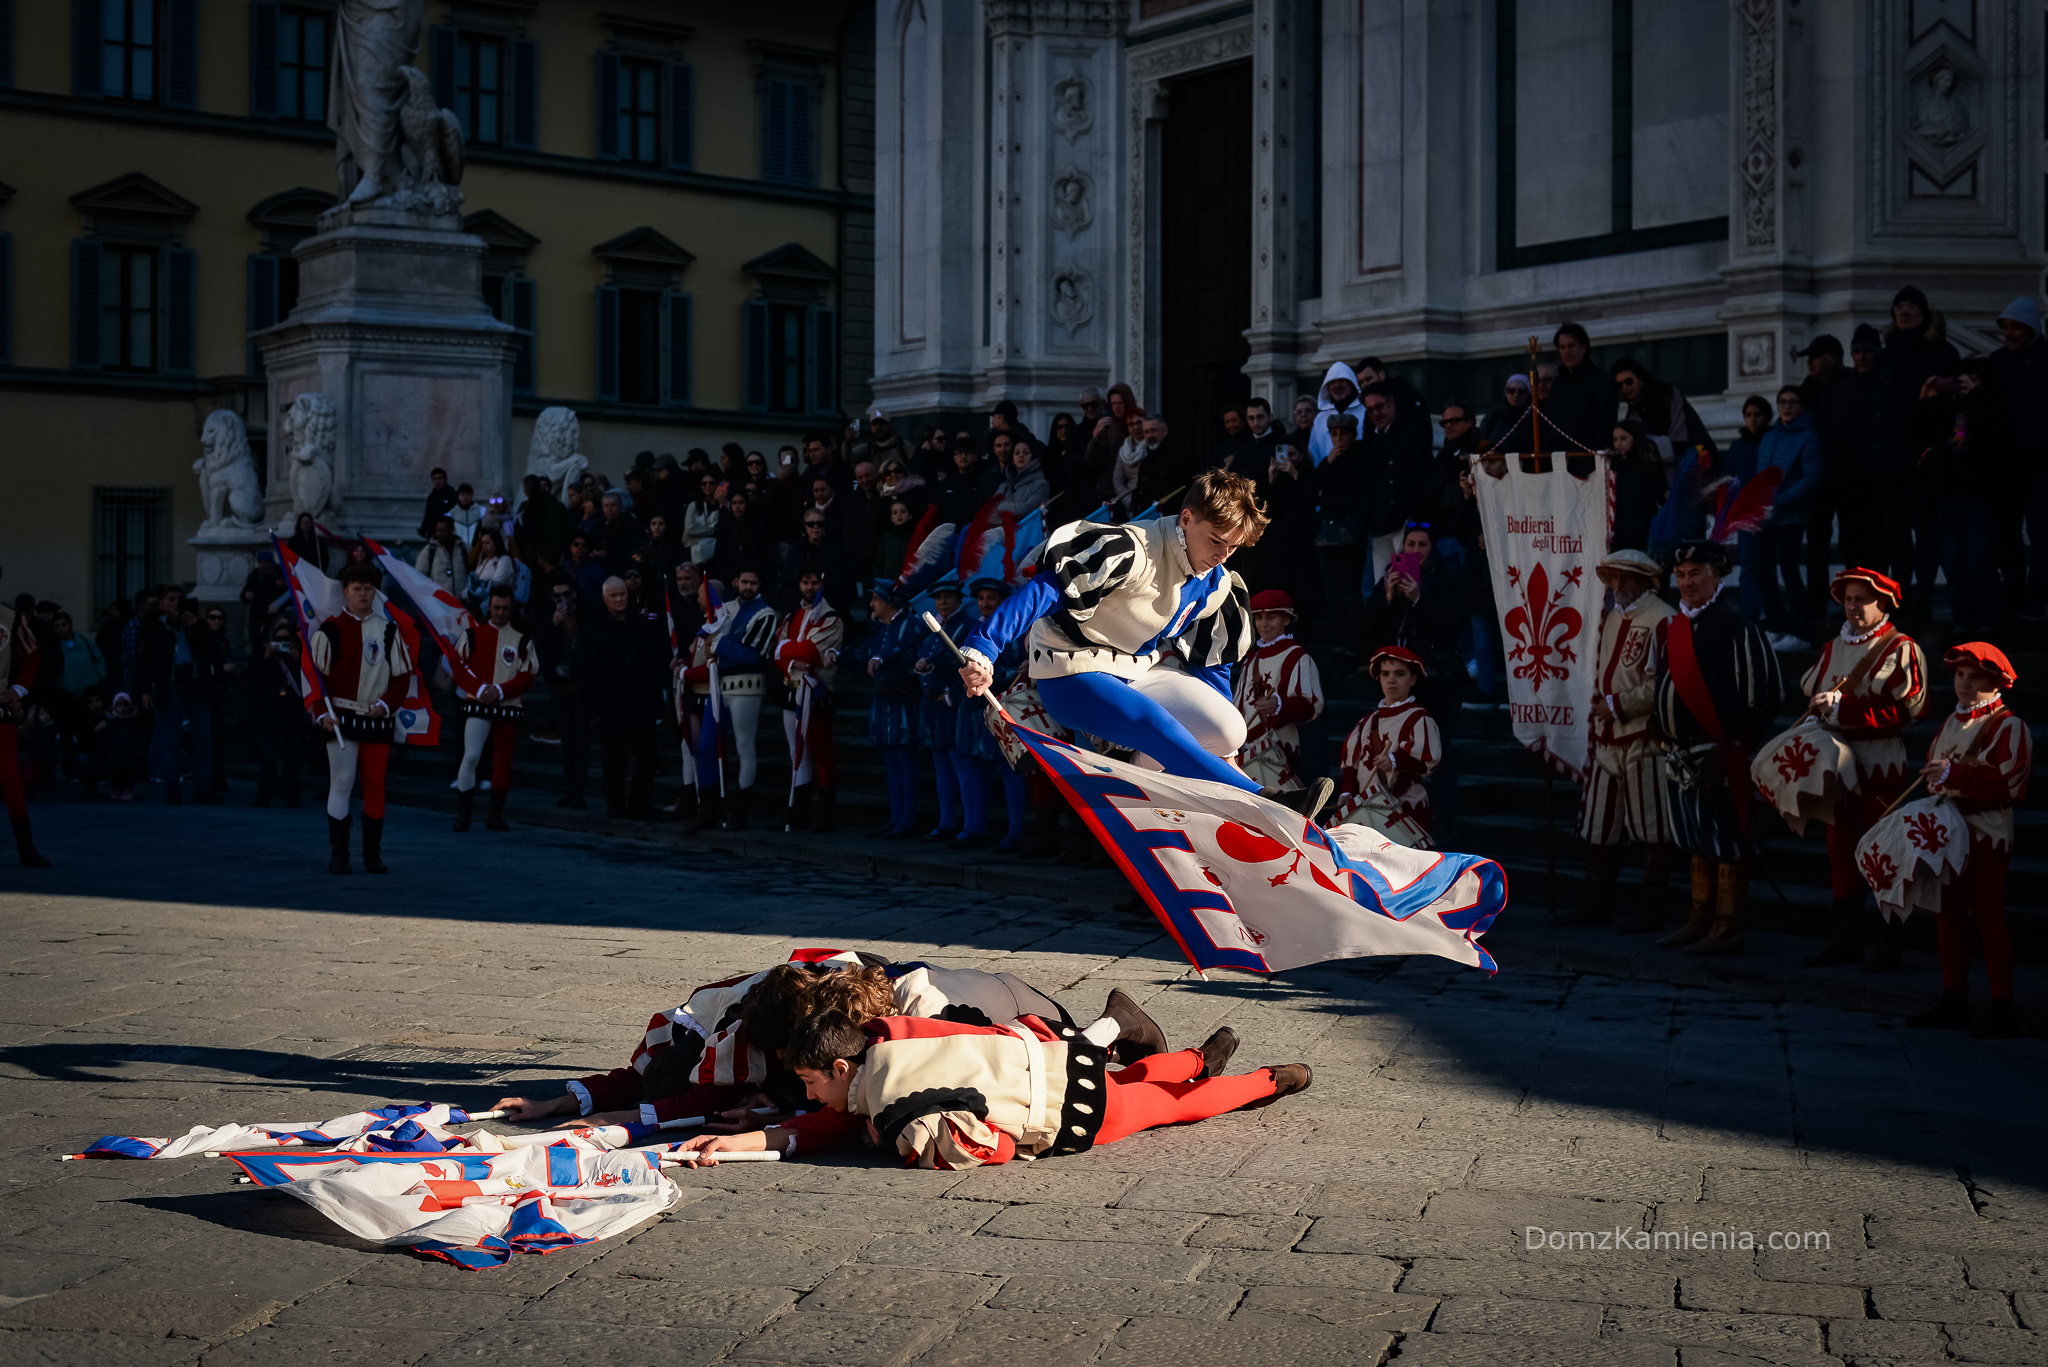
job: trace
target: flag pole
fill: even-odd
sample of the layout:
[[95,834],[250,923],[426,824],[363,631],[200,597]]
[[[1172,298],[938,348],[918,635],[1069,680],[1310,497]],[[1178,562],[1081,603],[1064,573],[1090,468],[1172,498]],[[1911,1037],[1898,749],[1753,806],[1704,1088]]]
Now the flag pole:
[[[287,570],[287,590],[293,604],[295,619],[298,623],[307,669],[320,696],[328,718],[333,722],[332,733],[339,747],[345,751],[348,747],[330,696],[317,669],[311,668],[312,660],[311,642],[303,600],[296,578]],[[284,548],[279,538],[273,533],[272,540],[283,565]]]
[[[1555,765],[1546,745],[1544,753],[1544,814],[1548,893],[1548,919],[1556,923],[1558,908],[1555,803]],[[1541,348],[1538,337],[1531,335],[1528,340],[1532,438],[1532,471],[1544,473],[1538,371]]]
[[[928,610],[920,615],[923,622],[945,645],[961,668],[966,668],[970,663],[958,645],[952,641],[935,615]],[[1008,722],[1015,724],[996,696],[992,686],[982,694],[982,699],[988,711]]]

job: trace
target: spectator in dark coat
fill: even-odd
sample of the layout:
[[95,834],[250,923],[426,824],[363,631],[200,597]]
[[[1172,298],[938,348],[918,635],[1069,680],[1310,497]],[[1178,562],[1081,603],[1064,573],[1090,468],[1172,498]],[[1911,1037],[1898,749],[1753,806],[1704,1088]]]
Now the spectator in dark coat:
[[821,576],[823,597],[835,610],[845,616],[854,601],[855,577],[843,534],[835,535],[828,518],[814,507],[805,511],[802,523],[802,538],[794,548],[794,562],[783,597],[785,602],[796,603],[798,583],[805,574]]
[[182,803],[180,752],[182,728],[189,723],[193,739],[195,803],[216,805],[220,800],[213,788],[212,730],[217,720],[215,702],[224,666],[218,636],[201,621],[176,585],[166,585],[159,593],[159,611],[144,622],[139,638],[135,676],[127,682],[125,690],[144,711],[155,714],[149,752],[152,778],[163,785],[167,804]]
[[1431,466],[1431,436],[1426,421],[1419,427],[1401,420],[1398,396],[1387,386],[1375,385],[1362,392],[1367,421],[1355,454],[1363,457],[1364,469],[1353,476],[1362,481],[1353,506],[1360,510],[1361,528],[1372,545],[1369,576],[1376,581],[1398,547],[1402,526],[1425,509]]
[[301,645],[296,628],[289,617],[279,616],[262,644],[262,655],[252,662],[247,685],[247,712],[255,724],[259,771],[254,806],[267,807],[279,796],[293,810],[300,806],[301,779],[306,741],[311,731],[301,690]]
[[437,467],[430,471],[430,490],[426,498],[424,510],[418,533],[422,538],[432,534],[436,520],[455,506],[456,494],[449,484],[445,469]]
[[[1794,355],[1804,359],[1808,376],[1798,385],[1805,412],[1812,418],[1820,447],[1822,480],[1814,496],[1806,534],[1806,594],[1801,613],[1808,622],[1824,623],[1829,609],[1828,589],[1835,526],[1850,473],[1862,463],[1845,447],[1840,430],[1844,392],[1855,385],[1855,374],[1846,364],[1840,340],[1828,334],[1820,334]],[[1866,563],[1858,560],[1845,560],[1850,566]]]
[[1939,559],[1935,503],[1930,490],[1917,490],[1925,497],[1913,497],[1920,454],[1926,449],[1928,436],[1920,407],[1922,388],[1930,377],[1954,377],[1961,359],[1947,339],[1945,320],[1930,308],[1925,294],[1911,284],[1898,290],[1891,305],[1892,321],[1875,368],[1879,402],[1877,457],[1873,474],[1879,484],[1895,492],[1883,500],[1890,576],[1909,588],[1910,611],[1927,612]]
[[[2027,621],[2048,620],[2048,340],[2044,340],[2042,315],[2031,297],[2013,299],[1997,320],[2004,345],[1985,359],[1983,374],[2003,410],[2004,428],[2013,444],[2015,498],[2000,498],[1993,505],[2001,577],[2004,581],[2007,607]],[[2027,548],[2021,544],[2022,520],[2025,528]]]
[[1667,483],[1659,452],[1644,424],[1632,417],[1616,421],[1608,444],[1611,454],[1607,460],[1614,476],[1613,497],[1613,521],[1608,550],[1648,550],[1651,524],[1664,498]]
[[[1877,467],[1882,408],[1881,381],[1875,367],[1884,345],[1876,328],[1864,323],[1855,329],[1850,346],[1850,362],[1843,383],[1835,390],[1829,422],[1824,426],[1824,476],[1837,482],[1836,505],[1840,516],[1841,558],[1845,565],[1881,568],[1889,563],[1884,504],[1896,495],[1874,473]],[[1832,433],[1832,446],[1825,440]]]
[[1961,362],[1956,377],[1930,376],[1922,383],[1920,427],[1929,441],[1921,485],[1935,504],[1940,565],[1948,582],[1956,640],[1982,639],[2001,626],[2004,606],[1996,571],[1993,506],[2009,497],[2021,473],[2016,467],[2011,436],[2005,428],[2005,401],[1984,378],[1989,367],[1981,357]]
[[1516,373],[1505,382],[1503,403],[1489,412],[1481,424],[1481,436],[1489,448],[1500,447],[1504,441],[1510,444],[1502,450],[1530,451],[1531,430],[1528,414],[1532,391],[1528,375]]
[[656,730],[668,675],[668,650],[663,632],[645,612],[629,608],[628,586],[616,575],[603,582],[601,608],[588,616],[578,648],[578,685],[585,708],[596,724],[601,749],[608,816],[639,820],[652,819],[651,798],[654,775]]
[[[1544,449],[1597,450],[1604,446],[1618,413],[1620,394],[1611,376],[1591,361],[1589,336],[1583,326],[1570,321],[1559,327],[1552,340],[1558,356],[1558,369],[1549,397],[1542,403],[1542,416],[1549,421],[1542,438]],[[1557,430],[1567,437],[1553,440]]]
[[1798,388],[1787,385],[1777,394],[1779,421],[1763,437],[1758,450],[1758,474],[1770,468],[1781,472],[1773,507],[1756,535],[1754,560],[1762,575],[1764,614],[1761,624],[1774,649],[1799,651],[1807,649],[1810,627],[1801,614],[1805,598],[1801,582],[1802,542],[1806,522],[1822,483],[1821,451],[1811,415],[1805,412]]

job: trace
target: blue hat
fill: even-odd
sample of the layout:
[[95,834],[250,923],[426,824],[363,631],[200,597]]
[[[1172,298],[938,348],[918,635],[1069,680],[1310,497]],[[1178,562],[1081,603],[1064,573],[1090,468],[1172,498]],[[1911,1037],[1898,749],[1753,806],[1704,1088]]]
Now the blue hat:
[[871,587],[870,597],[878,598],[898,608],[904,608],[910,605],[911,599],[909,595],[905,594],[898,583],[891,581],[878,581]]
[[2043,335],[2043,322],[2041,313],[2033,298],[2026,296],[2021,296],[2014,299],[1999,315],[1999,321],[2013,321],[2032,330],[2037,339]]
[[969,586],[968,591],[970,595],[977,595],[985,589],[992,589],[1006,596],[1013,591],[1008,583],[1001,579],[990,577],[976,578]]

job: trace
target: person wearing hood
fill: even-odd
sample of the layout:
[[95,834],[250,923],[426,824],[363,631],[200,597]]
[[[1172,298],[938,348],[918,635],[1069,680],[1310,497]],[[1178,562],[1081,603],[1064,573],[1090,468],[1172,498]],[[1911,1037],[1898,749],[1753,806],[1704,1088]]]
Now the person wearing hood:
[[1330,419],[1337,414],[1347,414],[1355,420],[1355,431],[1366,431],[1368,421],[1356,374],[1349,364],[1337,362],[1330,365],[1318,394],[1318,411],[1306,444],[1310,459],[1318,467],[1329,456],[1331,449]]
[[[1878,404],[1876,474],[1881,485],[1900,491],[1913,491],[1919,455],[1930,446],[1930,434],[1921,418],[1920,394],[1929,377],[1954,377],[1961,360],[1956,348],[1947,341],[1945,319],[1930,307],[1925,293],[1908,284],[1898,291],[1891,305],[1892,325],[1886,332],[1875,367]],[[1909,602],[1922,611],[1929,609],[1938,563],[1938,538],[1933,497],[1893,496],[1883,503],[1889,575],[1908,590]]]
[[[2004,345],[1984,359],[1984,374],[2000,404],[2014,462],[2016,499],[2000,500],[1995,506],[1997,557],[2006,591],[2006,603],[2026,621],[2048,620],[2048,386],[2048,340],[2044,340],[2042,316],[2032,297],[2014,298],[1997,320]],[[2024,522],[2026,541],[2020,536]]]
[[1050,501],[1052,490],[1043,462],[1029,442],[1011,441],[1009,448],[1009,459],[1001,473],[1005,510],[1020,518]]
[[1765,633],[1773,649],[1802,651],[1810,648],[1801,615],[1805,597],[1801,578],[1803,533],[1821,486],[1822,458],[1817,431],[1797,387],[1786,385],[1777,394],[1779,422],[1763,435],[1758,448],[1758,474],[1771,467],[1782,471],[1774,503],[1756,535],[1755,561],[1761,570]]

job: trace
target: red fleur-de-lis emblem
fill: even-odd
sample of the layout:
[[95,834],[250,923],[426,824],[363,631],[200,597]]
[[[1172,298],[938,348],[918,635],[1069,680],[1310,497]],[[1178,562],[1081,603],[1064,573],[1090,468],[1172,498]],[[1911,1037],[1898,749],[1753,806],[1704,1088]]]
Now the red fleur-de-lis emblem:
[[1912,844],[1931,853],[1937,853],[1948,844],[1948,832],[1944,824],[1930,812],[1919,812],[1906,818],[1905,823],[1908,836]]
[[1818,754],[1816,747],[1804,739],[1795,738],[1780,750],[1773,760],[1781,778],[1788,783],[1805,778],[1811,771]]
[[[1553,593],[1546,569],[1540,562],[1530,571],[1521,603],[1510,610],[1503,623],[1517,642],[1508,657],[1516,662],[1513,673],[1516,678],[1529,680],[1532,688],[1540,688],[1548,678],[1567,679],[1577,657],[1573,645],[1584,624],[1579,611],[1562,605],[1563,598],[1582,578],[1582,566],[1565,574],[1558,589]],[[1519,586],[1520,576],[1515,567],[1508,568],[1509,584]]]
[[1860,860],[1860,867],[1870,886],[1879,893],[1887,892],[1896,884],[1898,871],[1892,859],[1887,855],[1874,848],[1865,851]]

